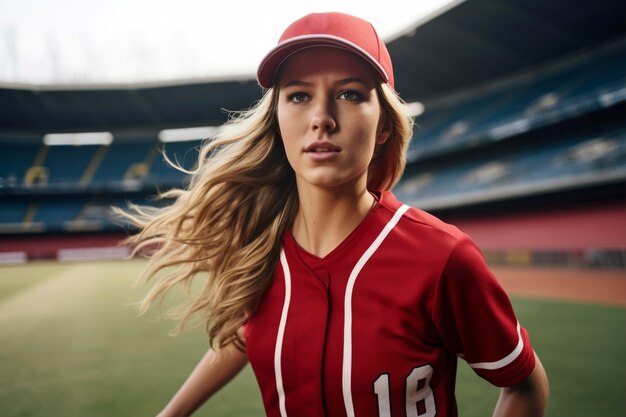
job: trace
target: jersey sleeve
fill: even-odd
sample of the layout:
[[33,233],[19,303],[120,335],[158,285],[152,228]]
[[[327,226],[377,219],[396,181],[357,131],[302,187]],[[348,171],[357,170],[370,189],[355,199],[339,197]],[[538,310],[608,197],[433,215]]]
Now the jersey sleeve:
[[465,360],[476,373],[493,384],[499,386],[510,386],[522,381],[531,373],[535,365],[534,353],[526,330],[520,326],[507,295],[487,266],[482,254],[470,238],[464,234],[457,242],[449,257],[443,270],[437,287],[433,309],[433,318],[446,348]]

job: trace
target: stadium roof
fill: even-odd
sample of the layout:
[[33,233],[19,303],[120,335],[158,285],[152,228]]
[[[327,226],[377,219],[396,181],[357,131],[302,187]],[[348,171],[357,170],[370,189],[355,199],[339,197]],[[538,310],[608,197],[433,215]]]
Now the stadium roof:
[[[417,22],[387,43],[394,61],[396,84],[401,95],[409,101],[424,100],[541,66],[547,63],[626,37],[626,3],[622,0],[605,0],[601,2],[574,0],[528,0],[509,2],[497,0],[468,0],[431,20]],[[237,110],[247,107],[260,96],[261,90],[253,79],[225,80],[215,79],[191,83],[183,81],[166,85],[135,85],[91,87],[0,86],[0,136],[5,137],[15,134],[91,130],[119,130],[216,124],[221,124],[228,116],[226,110]]]
[[402,95],[410,99],[422,99],[491,80],[507,74],[522,72],[546,62],[589,49],[618,38],[626,37],[626,3],[622,0],[606,0],[599,2],[579,0],[531,0],[513,1],[491,0],[468,0],[438,18],[412,30],[389,44],[390,52],[397,67],[396,83]]

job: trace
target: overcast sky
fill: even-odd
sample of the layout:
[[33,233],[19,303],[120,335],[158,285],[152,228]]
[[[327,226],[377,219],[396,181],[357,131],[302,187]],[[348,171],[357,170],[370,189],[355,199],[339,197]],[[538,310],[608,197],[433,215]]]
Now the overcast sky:
[[389,39],[417,21],[433,13],[452,0],[387,0],[383,1],[345,0],[325,0],[308,2],[269,0],[255,1],[197,0],[0,0],[0,83],[51,84],[126,83],[216,77],[235,78],[254,74],[256,66],[265,53],[275,45],[283,29],[292,21],[310,12],[339,11],[357,15],[371,21],[384,39]]

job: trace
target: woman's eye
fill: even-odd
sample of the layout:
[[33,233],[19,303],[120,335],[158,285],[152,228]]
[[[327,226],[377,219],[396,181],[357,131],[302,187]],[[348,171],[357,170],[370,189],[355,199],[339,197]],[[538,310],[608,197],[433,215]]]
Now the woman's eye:
[[342,99],[350,101],[355,101],[360,100],[364,97],[363,96],[362,94],[356,91],[352,90],[348,90],[341,93],[340,92],[339,98]]
[[300,92],[296,92],[288,95],[287,97],[289,102],[300,103],[305,102],[309,96],[305,93]]

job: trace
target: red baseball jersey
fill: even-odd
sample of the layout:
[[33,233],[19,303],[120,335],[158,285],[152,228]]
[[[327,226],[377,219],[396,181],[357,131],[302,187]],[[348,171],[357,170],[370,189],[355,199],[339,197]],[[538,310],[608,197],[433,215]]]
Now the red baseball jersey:
[[457,229],[420,210],[399,203],[390,192],[375,194],[379,202],[357,228],[337,248],[321,259],[300,248],[288,231],[284,236],[283,247],[273,283],[264,295],[257,310],[245,326],[247,353],[260,387],[267,415],[271,417],[304,416],[356,417],[375,416],[437,417],[457,415],[454,396],[457,356],[461,357],[482,377],[498,386],[513,385],[528,376],[534,367],[534,355],[527,333],[519,324],[507,296],[487,267],[481,254],[471,239]]

